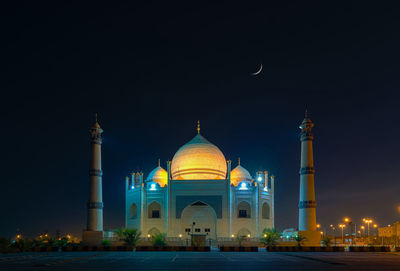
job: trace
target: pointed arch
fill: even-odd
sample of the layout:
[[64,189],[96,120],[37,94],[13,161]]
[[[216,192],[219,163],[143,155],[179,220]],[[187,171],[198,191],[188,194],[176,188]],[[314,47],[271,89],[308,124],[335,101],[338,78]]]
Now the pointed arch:
[[134,203],[132,203],[130,207],[130,216],[129,214],[130,219],[136,219],[137,217],[137,205]]
[[237,217],[240,218],[251,218],[251,208],[250,204],[246,201],[242,201],[238,204],[237,209]]
[[268,203],[266,202],[264,202],[262,206],[262,219],[270,219],[270,207]]
[[148,218],[152,218],[157,219],[161,218],[161,206],[158,202],[154,201],[152,203],[148,205]]
[[241,228],[238,232],[237,236],[240,237],[248,237],[250,236],[251,238],[251,232],[246,228]]
[[148,234],[152,237],[157,234],[160,234],[160,230],[158,228],[155,227],[151,228],[148,232]]

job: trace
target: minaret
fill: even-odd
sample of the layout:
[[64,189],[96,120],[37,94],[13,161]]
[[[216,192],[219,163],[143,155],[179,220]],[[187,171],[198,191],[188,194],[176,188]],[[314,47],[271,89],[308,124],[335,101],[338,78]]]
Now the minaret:
[[307,112],[306,110],[304,119],[299,127],[301,130],[301,138],[300,136],[301,145],[300,180],[300,197],[298,206],[299,210],[299,227],[300,234],[306,237],[306,242],[310,245],[319,243],[320,235],[316,230],[316,206],[314,184],[314,173],[313,150],[313,144],[312,146],[313,138],[312,129],[314,125],[308,116]]
[[103,131],[100,126],[97,119],[97,113],[95,116],[95,122],[92,127],[90,131],[91,137],[91,158],[89,174],[90,181],[90,185],[89,200],[87,204],[88,212],[87,223],[87,227],[83,234],[83,242],[90,244],[100,244],[103,237],[103,211],[102,188],[102,180],[101,157],[101,153],[102,135]]

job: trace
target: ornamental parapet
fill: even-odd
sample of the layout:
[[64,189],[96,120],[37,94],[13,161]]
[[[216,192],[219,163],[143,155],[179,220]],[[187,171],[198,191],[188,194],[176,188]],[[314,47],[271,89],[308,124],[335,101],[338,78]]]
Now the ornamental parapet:
[[102,142],[102,138],[100,134],[96,134],[96,135],[93,136],[93,134],[91,138],[91,143],[94,144],[100,144],[101,146]]
[[314,167],[301,167],[299,173],[300,175],[313,174],[315,173],[315,171]]
[[103,202],[88,202],[87,205],[88,209],[103,209]]
[[312,132],[308,131],[310,132],[307,131],[306,132],[302,132],[300,138],[301,141],[310,141],[314,139]]
[[300,209],[309,208],[316,208],[316,201],[312,200],[308,201],[300,201],[298,205],[299,210]]
[[103,174],[102,170],[94,169],[90,169],[89,172],[89,176],[97,176],[102,177],[103,175]]

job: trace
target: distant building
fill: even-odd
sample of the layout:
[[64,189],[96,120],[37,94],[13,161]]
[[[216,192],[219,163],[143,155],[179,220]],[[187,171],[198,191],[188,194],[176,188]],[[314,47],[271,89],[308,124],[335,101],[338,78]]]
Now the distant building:
[[400,235],[400,222],[396,222],[392,225],[388,225],[387,227],[379,227],[378,230],[378,236],[381,237],[399,237]]

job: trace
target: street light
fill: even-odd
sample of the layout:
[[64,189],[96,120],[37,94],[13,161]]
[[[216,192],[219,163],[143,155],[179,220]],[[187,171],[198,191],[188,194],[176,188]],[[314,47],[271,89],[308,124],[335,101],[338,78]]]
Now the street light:
[[372,224],[373,220],[370,218],[364,218],[363,221],[365,223],[367,223],[368,233],[368,239],[370,234],[369,227],[371,222]]
[[340,229],[341,227],[342,233],[342,244],[344,244],[344,238],[343,229],[347,226],[344,224],[339,224]]

